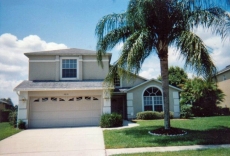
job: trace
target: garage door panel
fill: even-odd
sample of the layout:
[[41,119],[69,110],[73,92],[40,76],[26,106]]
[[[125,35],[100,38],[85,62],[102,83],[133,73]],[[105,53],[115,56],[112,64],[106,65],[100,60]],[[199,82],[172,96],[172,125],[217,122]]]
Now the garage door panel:
[[34,112],[32,113],[30,118],[33,119],[39,119],[37,120],[43,119],[41,120],[48,119],[56,119],[58,117],[58,113],[57,112],[43,111],[40,112],[39,110],[38,112]]
[[100,117],[101,115],[101,113],[97,111],[91,111],[90,113],[92,117]]
[[[43,102],[41,97],[37,98],[31,99],[30,108],[30,114],[29,127],[33,128],[40,127],[61,127],[84,126],[92,126],[99,125],[99,122],[101,114],[101,110],[100,97],[86,97],[82,96],[83,97],[60,97],[50,98],[52,97],[43,98]],[[71,99],[73,101],[68,101]]]

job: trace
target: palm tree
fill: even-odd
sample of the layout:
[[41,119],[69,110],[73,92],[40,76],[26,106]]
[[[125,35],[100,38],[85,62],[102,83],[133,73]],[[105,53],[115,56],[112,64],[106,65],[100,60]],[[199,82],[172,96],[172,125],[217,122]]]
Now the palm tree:
[[[119,43],[123,43],[123,47],[119,58],[112,66],[108,75],[105,80],[108,85],[112,84],[113,80],[117,72],[121,77],[125,74],[124,70],[137,75],[145,59],[152,53],[156,53],[160,60],[164,106],[165,117],[164,120],[165,129],[170,129],[169,106],[169,91],[168,68],[168,48],[171,46],[175,46],[180,55],[185,61],[185,67],[189,67],[199,75],[203,75],[203,77],[207,78],[216,74],[216,68],[210,57],[207,49],[200,37],[191,31],[200,26],[211,29],[214,34],[219,34],[223,39],[226,35],[226,26],[229,19],[228,14],[224,11],[222,6],[216,7],[226,1],[217,1],[217,2],[210,0],[130,0],[126,13],[116,14],[115,13],[104,16],[97,24],[95,32],[97,36],[97,55],[98,63],[102,65],[102,58],[106,51],[112,49]],[[228,3],[223,3],[227,6]]]

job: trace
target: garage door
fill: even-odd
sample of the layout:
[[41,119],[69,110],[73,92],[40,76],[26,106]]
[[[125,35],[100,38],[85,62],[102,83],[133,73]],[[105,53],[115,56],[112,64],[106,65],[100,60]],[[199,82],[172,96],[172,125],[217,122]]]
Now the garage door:
[[29,126],[30,128],[47,127],[63,127],[84,126],[92,126],[99,125],[100,115],[101,117],[101,112],[100,97],[92,96],[81,96],[77,97],[35,97],[30,99],[30,115]]

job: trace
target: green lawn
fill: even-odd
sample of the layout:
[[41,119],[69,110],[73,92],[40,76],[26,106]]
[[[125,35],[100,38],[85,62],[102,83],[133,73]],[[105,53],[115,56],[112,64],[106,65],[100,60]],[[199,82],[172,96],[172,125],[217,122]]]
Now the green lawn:
[[105,144],[106,148],[121,148],[144,147],[168,146],[198,145],[215,144],[230,144],[230,116],[221,116],[217,117],[212,117],[196,118],[192,119],[184,120],[175,119],[171,120],[171,126],[176,128],[180,128],[188,132],[188,134],[181,136],[172,136],[174,137],[166,136],[155,136],[148,134],[148,131],[159,128],[163,126],[163,120],[156,120],[140,121],[136,121],[141,125],[137,127],[119,130],[106,130],[102,133],[104,133]]
[[12,128],[14,127],[10,126],[8,122],[2,122],[4,123],[0,123],[0,140],[2,140],[8,137],[17,133],[21,131],[22,130],[20,130],[16,128]]
[[116,156],[154,156],[152,155],[157,156],[179,156],[177,155],[182,156],[218,156],[216,155],[221,156],[229,156],[230,152],[230,149],[222,148],[218,149],[214,149],[198,150],[190,150],[174,152],[158,152],[142,153],[131,154],[127,154],[113,155]]

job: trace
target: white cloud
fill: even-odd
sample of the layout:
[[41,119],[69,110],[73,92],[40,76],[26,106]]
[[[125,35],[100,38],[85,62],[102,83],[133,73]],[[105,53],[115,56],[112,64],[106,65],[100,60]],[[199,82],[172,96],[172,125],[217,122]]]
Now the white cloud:
[[59,44],[52,42],[47,42],[41,39],[39,36],[35,35],[30,35],[25,37],[21,40],[19,39],[15,36],[11,34],[7,33],[0,35],[0,85],[0,98],[6,98],[10,97],[15,105],[16,103],[17,105],[17,96],[15,92],[13,92],[13,88],[14,88],[22,81],[27,79],[28,77],[28,58],[23,54],[26,52],[31,52],[48,50],[63,49],[67,48],[67,46],[63,44]]

